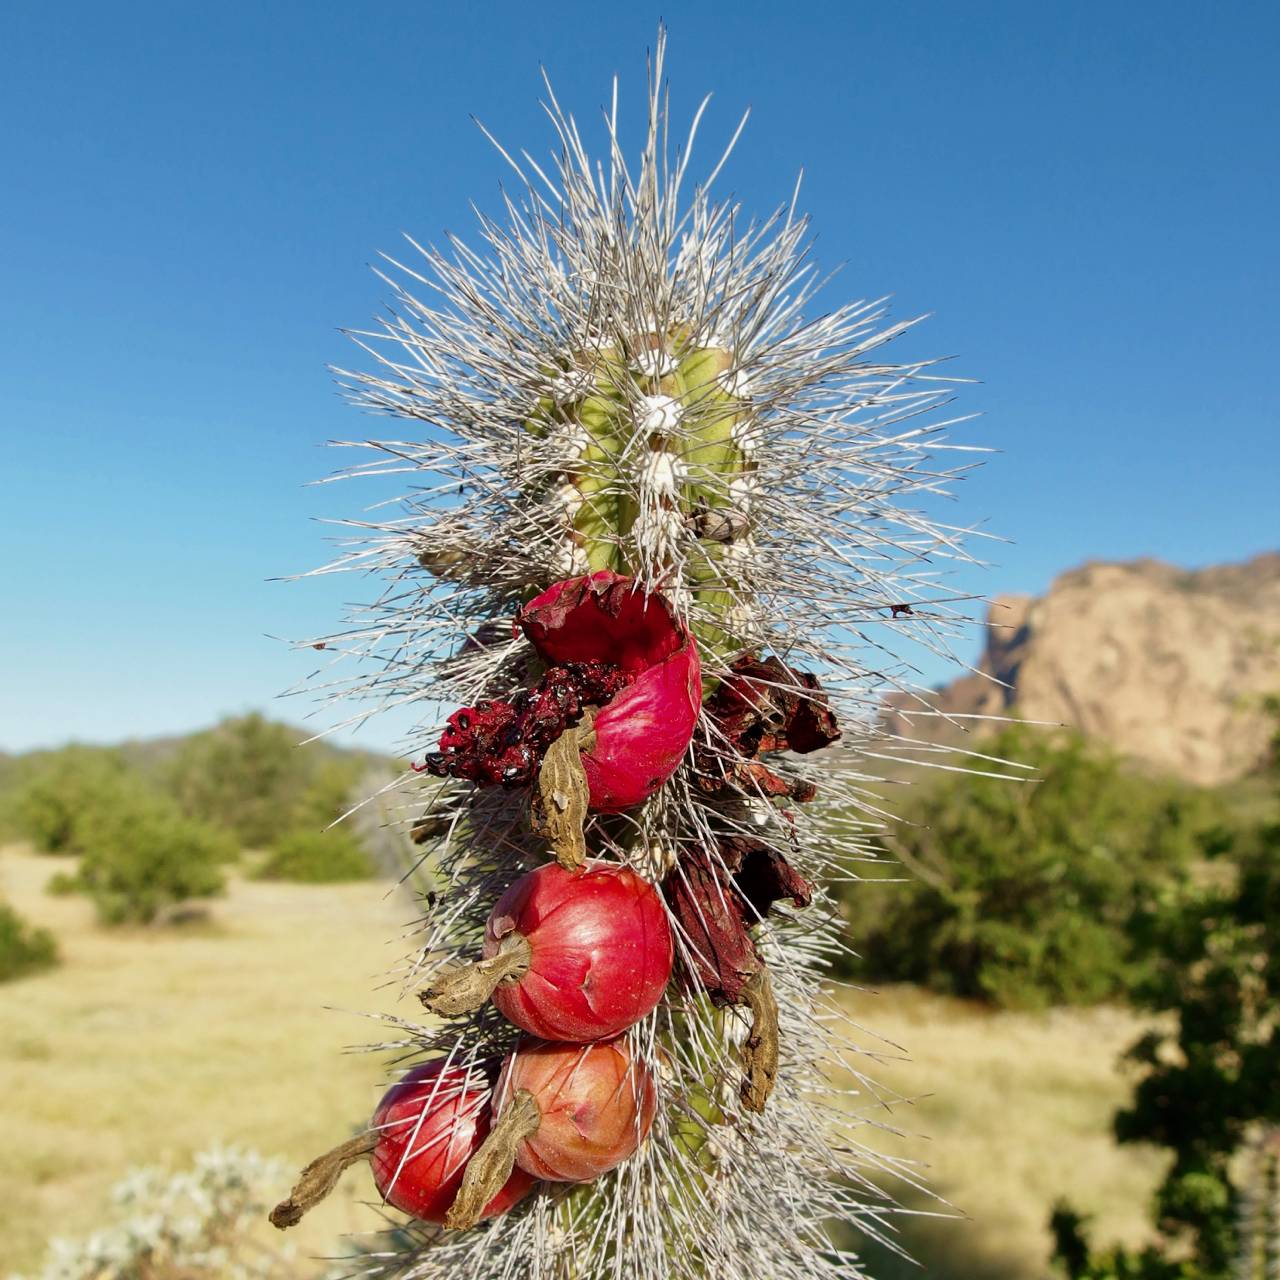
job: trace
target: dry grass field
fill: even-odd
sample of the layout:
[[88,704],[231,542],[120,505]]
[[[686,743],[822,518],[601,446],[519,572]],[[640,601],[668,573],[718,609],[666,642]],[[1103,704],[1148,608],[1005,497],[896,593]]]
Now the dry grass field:
[[[109,931],[96,927],[87,901],[46,896],[43,884],[62,862],[11,848],[0,852],[0,896],[58,935],[64,963],[52,972],[0,987],[0,1274],[34,1268],[50,1235],[83,1235],[104,1219],[107,1190],[129,1167],[142,1163],[180,1164],[215,1140],[247,1145],[299,1165],[350,1131],[372,1108],[385,1074],[377,1059],[340,1051],[378,1036],[378,1027],[348,1011],[395,1011],[396,989],[377,988],[402,951],[397,939],[413,908],[379,882],[322,887],[235,881],[204,922],[162,929]],[[855,998],[850,1009],[859,1022],[912,1051],[912,1060],[880,1063],[872,1073],[915,1103],[895,1106],[883,1119],[913,1136],[883,1139],[886,1149],[927,1163],[933,1183],[967,1219],[904,1219],[904,1237],[926,1266],[923,1274],[953,1280],[1035,1280],[1046,1275],[1047,1215],[1052,1198],[1065,1193],[1096,1214],[1100,1238],[1135,1238],[1160,1165],[1152,1152],[1116,1151],[1109,1139],[1109,1115],[1127,1089],[1115,1061],[1138,1027],[1132,1016],[1112,1009],[1032,1015],[994,1014],[902,987]],[[366,1181],[357,1172],[297,1232],[304,1253],[333,1253],[340,1232],[377,1227]],[[877,1276],[921,1275],[921,1270],[877,1255]]]
[[[867,1067],[867,1074],[914,1102],[894,1105],[884,1122],[911,1136],[883,1148],[925,1164],[928,1182],[961,1218],[923,1216],[902,1221],[900,1233],[927,1276],[958,1280],[1039,1280],[1050,1275],[1048,1218],[1053,1199],[1063,1195],[1094,1216],[1098,1241],[1144,1241],[1144,1215],[1165,1161],[1154,1149],[1117,1148],[1110,1138],[1111,1114],[1128,1094],[1128,1077],[1117,1061],[1141,1026],[1133,1015],[1121,1009],[1057,1010],[1042,1014],[995,1012],[907,987],[888,987],[856,999],[858,1022],[910,1050],[910,1061],[892,1061]],[[921,1269],[874,1247],[867,1251],[879,1280],[921,1275]],[[949,1211],[918,1196],[901,1198],[926,1216]]]
[[[0,987],[0,1275],[35,1266],[50,1235],[83,1235],[104,1219],[109,1187],[132,1166],[147,1163],[181,1164],[214,1141],[250,1146],[298,1167],[361,1124],[378,1098],[385,1070],[372,1056],[343,1054],[344,1047],[383,1037],[377,1024],[344,1011],[393,1011],[395,991],[376,991],[385,970],[402,952],[394,941],[413,911],[381,881],[322,887],[234,881],[227,897],[213,903],[208,921],[163,929],[104,930],[96,926],[86,899],[47,897],[42,885],[65,861],[7,850],[0,854],[0,893],[29,919],[54,929],[64,958],[57,970]],[[372,1188],[356,1173],[296,1231],[300,1248],[310,1253],[332,1252],[339,1232],[376,1228],[379,1216],[359,1202]]]

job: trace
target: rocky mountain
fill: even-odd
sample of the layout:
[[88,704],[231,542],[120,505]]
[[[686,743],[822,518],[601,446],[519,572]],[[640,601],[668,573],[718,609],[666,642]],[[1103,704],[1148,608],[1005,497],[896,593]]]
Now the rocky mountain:
[[[1280,694],[1280,552],[1269,552],[1242,563],[1186,571],[1149,559],[1125,563],[1092,562],[1061,575],[1043,597],[1003,596],[993,599],[988,616],[985,649],[977,670],[931,695],[930,706],[953,715],[1008,715],[1069,725],[1137,760],[1200,784],[1217,784],[1245,775],[1262,761],[1273,728],[1261,707],[1265,695]],[[964,735],[944,720],[914,715],[922,700],[899,695],[892,700],[886,717],[891,730],[906,737],[953,740]]]

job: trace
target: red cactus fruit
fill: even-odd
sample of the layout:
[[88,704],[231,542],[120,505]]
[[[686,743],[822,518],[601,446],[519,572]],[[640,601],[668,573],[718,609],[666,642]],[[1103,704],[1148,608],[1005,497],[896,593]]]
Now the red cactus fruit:
[[[370,1160],[376,1187],[386,1202],[418,1219],[441,1224],[460,1187],[466,1164],[490,1131],[490,1081],[460,1067],[445,1067],[438,1061],[419,1066],[385,1094],[375,1113],[371,1127],[380,1135]],[[526,1195],[535,1180],[519,1167],[483,1209],[483,1218],[506,1212]]]
[[[382,1097],[368,1131],[312,1162],[303,1171],[289,1198],[276,1206],[271,1215],[272,1223],[282,1229],[296,1224],[305,1213],[331,1191],[344,1169],[362,1159],[369,1159],[377,1189],[387,1203],[418,1219],[442,1224],[462,1182],[468,1162],[489,1136],[491,1121],[491,1074],[434,1061],[416,1067]],[[536,1180],[521,1168],[514,1168],[483,1205],[477,1218],[496,1216],[509,1210],[527,1194]]]
[[525,1031],[548,1040],[586,1042],[614,1037],[651,1011],[659,1001],[672,971],[673,942],[666,912],[658,889],[627,868],[593,860],[574,872],[549,862],[512,883],[496,904],[485,927],[484,961],[442,972],[421,995],[424,1004],[434,1012],[448,1014],[468,1012],[490,998],[510,1021]]
[[538,1128],[525,1139],[516,1156],[517,1166],[537,1178],[567,1182],[586,1182],[612,1169],[633,1154],[647,1136],[656,1111],[656,1090],[650,1073],[623,1037],[610,1041],[581,1046],[524,1039],[505,1061],[495,1092],[495,1105],[499,1118],[522,1092],[531,1095],[542,1117]]
[[525,1038],[506,1059],[494,1094],[495,1122],[489,1136],[469,1164],[458,1195],[446,1219],[446,1226],[467,1227],[479,1219],[478,1206],[488,1204],[495,1187],[503,1187],[514,1165],[535,1178],[565,1182],[587,1182],[612,1169],[635,1153],[650,1130],[657,1106],[656,1088],[649,1071],[623,1038],[583,1045],[565,1044]]
[[521,609],[516,622],[546,661],[553,664],[608,662],[632,679],[594,717],[594,744],[581,752],[593,810],[616,813],[639,804],[657,791],[677,768],[691,740],[701,705],[701,667],[694,640],[661,594],[640,592],[631,579],[604,569],[589,576],[558,582]]
[[591,861],[575,873],[551,862],[515,882],[496,904],[485,929],[485,957],[496,955],[512,936],[523,936],[530,949],[529,969],[518,981],[498,985],[492,1001],[519,1028],[545,1040],[588,1042],[614,1037],[649,1013],[659,1002],[672,972],[673,940],[663,900],[654,886],[629,869]]

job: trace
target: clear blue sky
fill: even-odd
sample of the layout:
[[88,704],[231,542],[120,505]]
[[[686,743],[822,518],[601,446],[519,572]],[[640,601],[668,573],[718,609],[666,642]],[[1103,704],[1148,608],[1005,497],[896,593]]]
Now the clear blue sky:
[[[386,293],[364,266],[407,231],[427,240],[471,227],[470,199],[492,206],[503,166],[469,120],[476,113],[507,143],[545,153],[551,141],[538,107],[540,60],[583,123],[593,122],[617,71],[627,105],[638,108],[658,15],[667,19],[676,114],[713,90],[706,152],[750,104],[754,117],[724,180],[751,209],[771,209],[802,167],[823,263],[848,263],[831,297],[895,294],[895,313],[935,312],[903,352],[956,353],[956,371],[983,379],[964,403],[985,416],[968,433],[1004,451],[962,488],[958,519],[983,518],[1014,543],[990,549],[999,566],[958,584],[979,591],[1043,590],[1056,573],[1088,557],[1158,556],[1187,566],[1243,557],[1280,544],[1277,441],[1280,7],[1272,3],[665,3],[240,3],[76,4],[9,0],[0,37],[0,521],[2,525],[0,748],[185,730],[271,699],[309,664],[266,636],[324,631],[360,583],[268,583],[325,558],[321,516],[353,514],[369,494],[356,485],[304,488],[337,462],[318,445],[377,427],[337,399],[324,365],[355,358],[337,327],[364,325]],[[361,742],[389,745],[398,725],[362,735]]]

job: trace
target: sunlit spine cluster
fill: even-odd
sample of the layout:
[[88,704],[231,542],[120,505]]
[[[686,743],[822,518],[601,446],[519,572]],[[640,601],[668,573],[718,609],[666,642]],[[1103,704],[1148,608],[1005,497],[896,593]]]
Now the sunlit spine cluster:
[[[616,92],[606,115],[607,159],[597,166],[547,85],[560,151],[553,168],[503,152],[525,186],[500,221],[481,215],[483,247],[420,248],[381,330],[357,336],[378,367],[344,376],[359,405],[406,421],[403,438],[363,443],[376,457],[353,471],[405,480],[396,516],[350,523],[351,545],[327,571],[379,572],[386,591],[323,644],[339,661],[318,679],[327,696],[355,707],[353,721],[384,707],[419,707],[423,724],[412,745],[421,780],[404,812],[432,885],[415,951],[401,975],[410,1005],[383,1043],[400,1075],[365,1131],[312,1166],[276,1215],[286,1226],[357,1160],[369,1159],[383,1201],[404,1212],[394,1246],[365,1248],[351,1268],[366,1277],[814,1277],[863,1275],[847,1231],[885,1238],[895,1207],[888,1181],[914,1174],[863,1141],[888,1113],[859,1065],[877,1044],[853,1025],[827,970],[844,945],[832,885],[855,876],[883,816],[867,783],[903,745],[877,728],[874,711],[887,686],[911,689],[910,667],[887,644],[903,634],[942,650],[963,622],[939,573],[964,536],[915,508],[911,495],[938,495],[955,471],[933,461],[951,447],[936,413],[948,391],[925,364],[881,364],[872,353],[907,326],[885,326],[879,302],[817,311],[805,222],[791,203],[757,224],[708,194],[728,152],[696,188],[686,182],[699,108],[684,150],[669,156],[661,37],[651,69],[646,142],[635,170],[623,159]],[[596,889],[624,883],[630,917]],[[538,914],[544,894],[560,904],[554,928]]]

